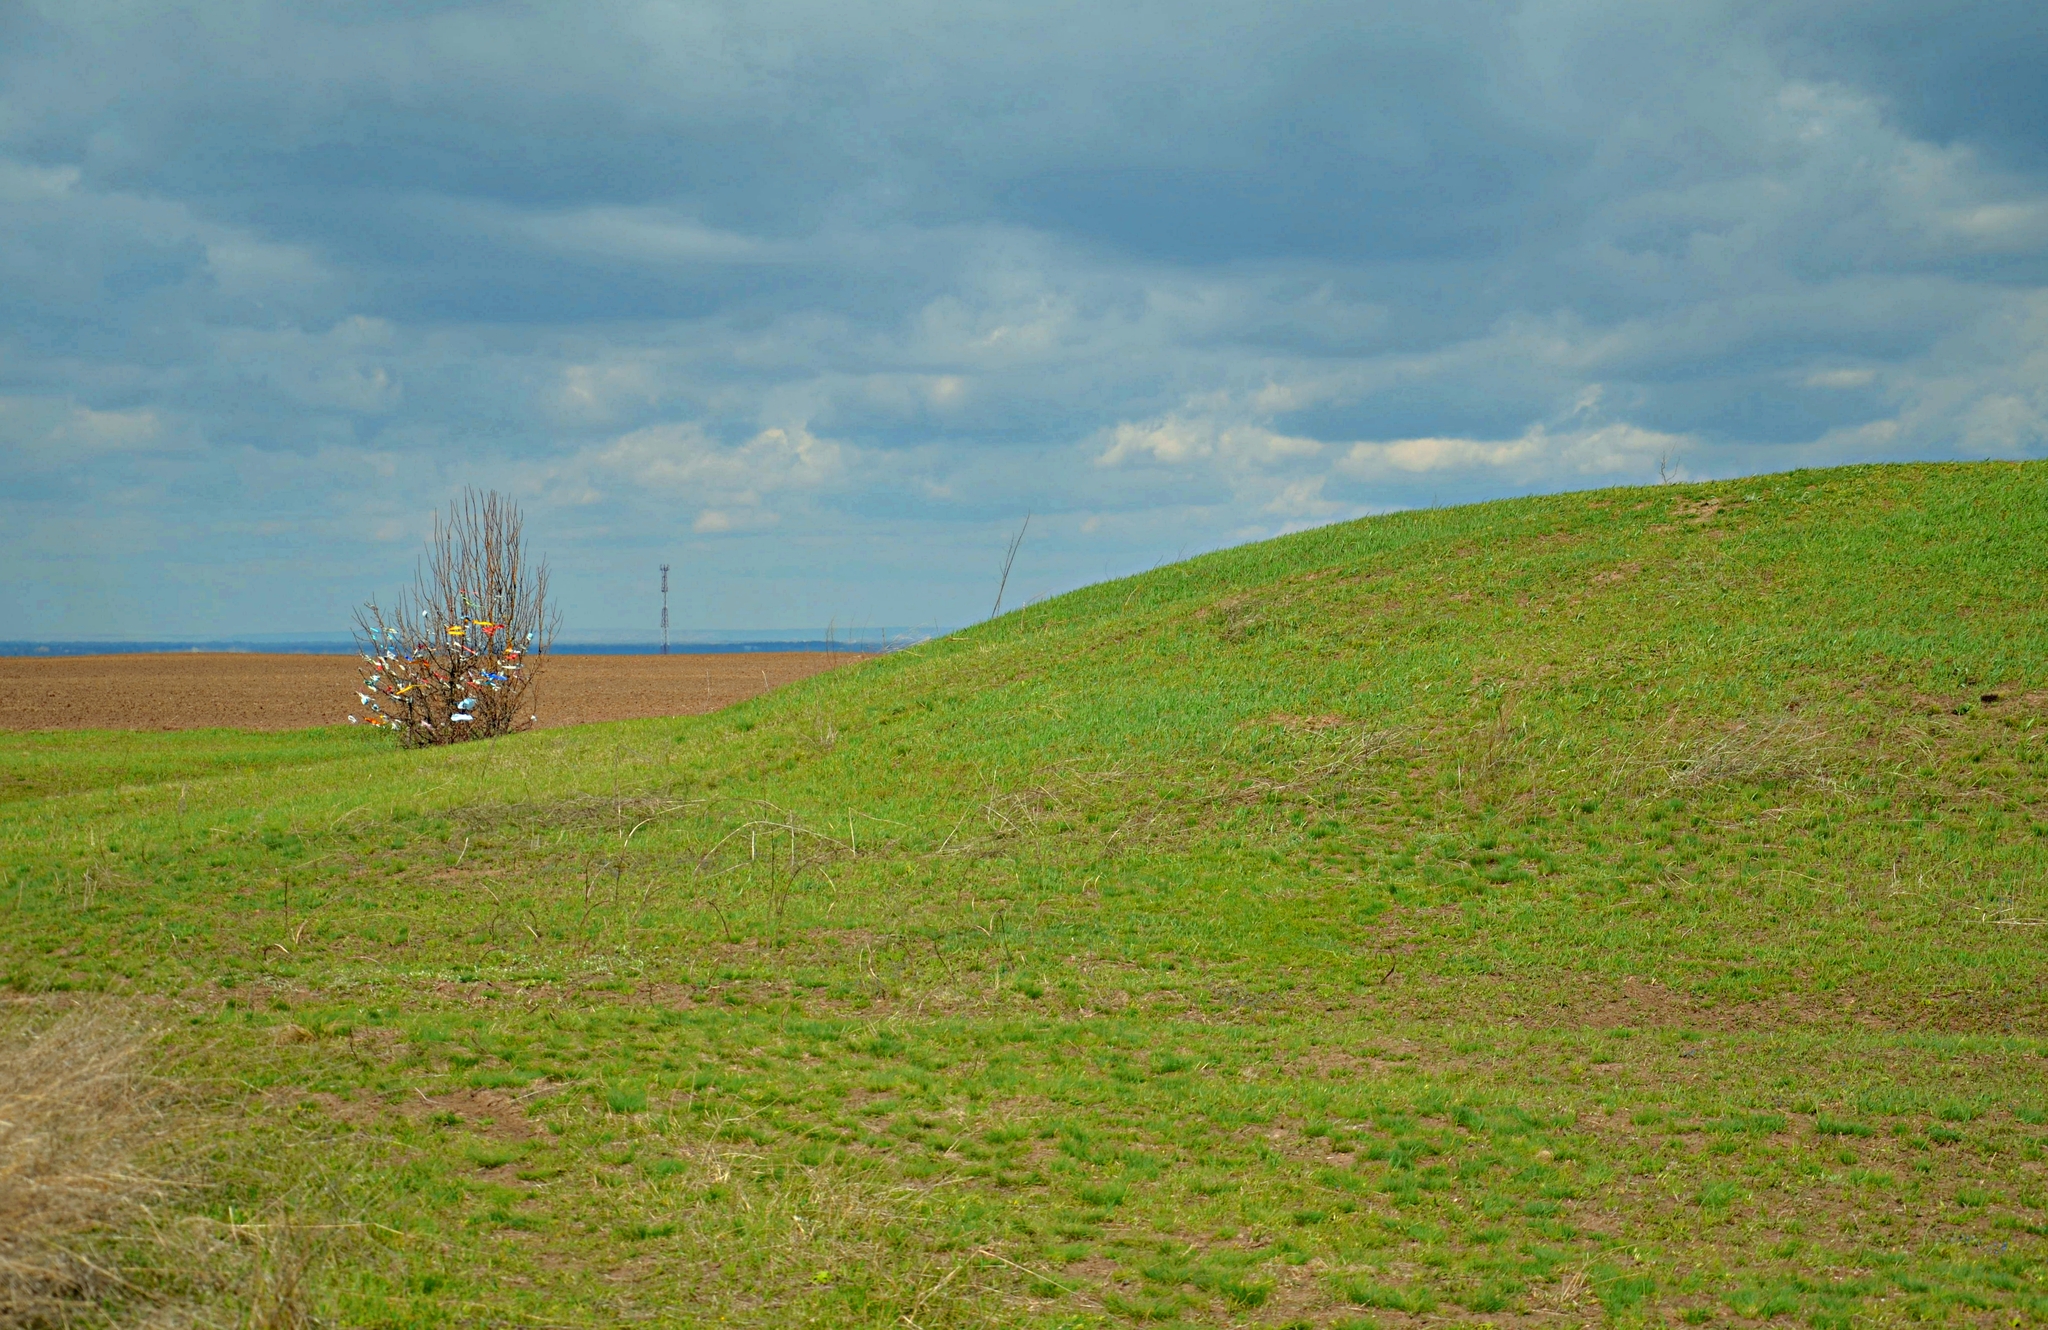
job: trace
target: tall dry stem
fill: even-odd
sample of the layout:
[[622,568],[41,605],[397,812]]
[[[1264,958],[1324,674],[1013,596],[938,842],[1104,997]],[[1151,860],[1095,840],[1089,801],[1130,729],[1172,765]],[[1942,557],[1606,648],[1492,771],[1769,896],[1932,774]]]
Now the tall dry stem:
[[998,590],[990,617],[991,619],[1000,613],[1000,607],[1014,561],[1027,531],[1031,515],[1028,511],[1023,523],[1016,534],[1008,543],[1002,566]]

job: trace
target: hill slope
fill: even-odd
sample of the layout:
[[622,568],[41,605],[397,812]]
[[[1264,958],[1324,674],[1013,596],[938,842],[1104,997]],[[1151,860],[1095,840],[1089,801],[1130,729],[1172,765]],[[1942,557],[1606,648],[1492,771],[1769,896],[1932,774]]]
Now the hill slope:
[[237,742],[234,775],[196,738],[191,778],[167,775],[164,738],[149,739],[146,784],[115,788],[109,736],[83,737],[110,786],[0,807],[0,845],[19,922],[0,943],[5,977],[39,1011],[66,990],[105,989],[163,1022],[178,1075],[225,1085],[205,1207],[257,1201],[387,1235],[329,1262],[319,1296],[353,1324],[440,1324],[463,1314],[596,1325],[636,1316],[680,1324],[1304,1324],[1591,1314],[1652,1321],[1798,1314],[1811,1321],[2048,1315],[2042,925],[2048,917],[2048,465],[1866,468],[1524,500],[1335,525],[1088,589],[709,717],[609,725],[413,754]]

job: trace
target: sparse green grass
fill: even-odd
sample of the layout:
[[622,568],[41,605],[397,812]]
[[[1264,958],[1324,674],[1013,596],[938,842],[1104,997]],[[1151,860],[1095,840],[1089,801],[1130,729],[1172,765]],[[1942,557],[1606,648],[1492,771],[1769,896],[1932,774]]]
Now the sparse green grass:
[[295,766],[360,757],[364,751],[363,735],[345,726],[277,733],[219,730],[162,733],[128,732],[0,731],[0,802],[133,785],[173,785],[239,771],[264,771],[286,764]]
[[1309,1325],[1472,1323],[1539,1312],[1648,1324],[2048,1320],[2043,946],[2048,897],[2048,465],[1858,469],[1540,499],[1373,519],[1223,553],[1090,590],[707,717],[606,725],[431,752],[394,753],[367,736],[43,736],[0,743],[40,784],[0,810],[0,979],[35,1005],[108,992],[169,1027],[170,1070],[212,1093],[222,1126],[203,1212],[275,1203],[370,1236],[316,1271],[323,1305],[348,1324]]

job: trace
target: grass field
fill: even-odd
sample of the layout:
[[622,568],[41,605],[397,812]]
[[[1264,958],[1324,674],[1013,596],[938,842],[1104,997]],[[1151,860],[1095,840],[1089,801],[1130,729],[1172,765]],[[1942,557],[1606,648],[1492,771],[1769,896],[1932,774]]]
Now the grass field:
[[[1081,592],[707,716],[579,727],[447,750],[395,752],[365,733],[4,736],[0,970],[20,1026],[76,1001],[131,1013],[198,1132],[159,1165],[188,1181],[157,1221],[286,1237],[317,1313],[345,1325],[1344,1326],[1447,1324],[2037,1324],[2048,1320],[2048,464],[1862,468],[1544,498],[1368,519],[1217,554]],[[157,1260],[127,1231],[99,1239],[151,1294],[224,1309],[243,1294]]]

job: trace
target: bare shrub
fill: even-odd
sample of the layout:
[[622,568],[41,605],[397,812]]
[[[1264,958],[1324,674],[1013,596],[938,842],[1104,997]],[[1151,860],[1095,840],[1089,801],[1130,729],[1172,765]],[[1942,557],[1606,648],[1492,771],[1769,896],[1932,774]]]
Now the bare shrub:
[[553,639],[558,617],[547,604],[548,568],[528,559],[518,505],[499,493],[468,490],[437,522],[426,556],[417,570],[414,585],[388,611],[372,600],[355,612],[355,637],[371,670],[359,695],[367,723],[392,729],[405,746],[429,746],[511,733],[534,723],[528,697]]
[[137,1169],[134,1156],[151,1138],[157,1118],[135,1065],[137,1046],[133,1034],[108,1017],[75,1012],[0,1046],[0,1328],[65,1321],[126,1285],[108,1261],[94,1254],[92,1239],[134,1217],[140,1206],[163,1191],[162,1184]]

